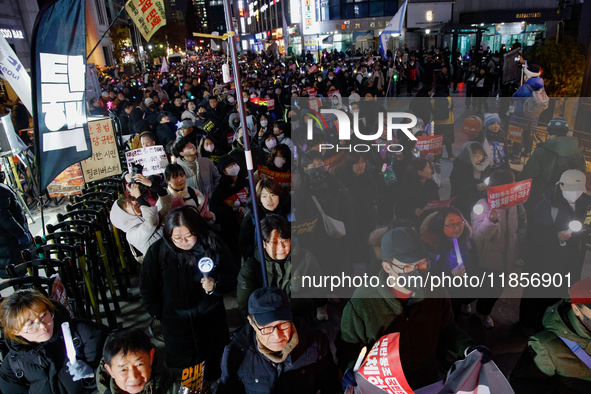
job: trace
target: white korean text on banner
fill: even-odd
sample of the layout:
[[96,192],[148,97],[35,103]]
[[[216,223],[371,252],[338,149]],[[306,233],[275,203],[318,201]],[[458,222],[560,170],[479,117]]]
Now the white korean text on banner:
[[168,164],[168,159],[166,155],[164,147],[160,145],[132,150],[125,153],[128,170],[131,174],[132,164],[139,164],[143,166],[142,174],[145,176],[159,174],[163,173],[165,168]]
[[60,0],[52,3],[48,2],[42,7],[38,14],[33,32],[32,53],[34,53],[33,74],[35,81],[33,85],[33,114],[38,142],[37,157],[40,182],[40,188],[44,189],[52,180],[66,168],[91,156],[90,139],[86,125],[85,81],[86,63],[86,41],[85,2],[77,0]]
[[504,185],[494,186],[488,187],[487,192],[488,195],[489,209],[498,209],[507,208],[527,201],[531,192],[532,178],[522,181]]
[[17,94],[29,112],[33,114],[31,86],[31,80],[29,75],[16,55],[2,34],[0,34],[0,78],[1,78],[7,81]]
[[150,39],[155,32],[162,27],[166,25],[166,20],[164,4],[164,0],[129,0],[126,4],[126,9],[129,15],[136,25],[142,35],[146,41],[150,41]]
[[110,118],[107,118],[88,123],[89,134],[91,139],[92,153],[92,157],[81,162],[82,172],[86,183],[93,181],[103,179],[115,175],[121,174],[121,168],[117,146],[114,136],[114,132],[112,122]]
[[430,153],[434,155],[438,155],[442,153],[443,135],[436,135],[432,136],[421,136],[417,137],[416,147],[420,152],[420,156],[423,157]]

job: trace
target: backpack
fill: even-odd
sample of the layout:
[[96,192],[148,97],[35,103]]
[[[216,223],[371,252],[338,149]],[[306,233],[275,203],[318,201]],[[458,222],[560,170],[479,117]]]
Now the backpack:
[[495,70],[494,73],[496,74],[500,74],[501,70],[501,63],[500,61],[498,62],[493,59],[491,59],[493,62],[495,66]]
[[526,99],[523,105],[523,111],[526,118],[530,119],[534,119],[538,117],[542,112],[548,108],[549,104],[549,99],[544,89],[535,90],[527,84],[524,85],[532,91],[532,95]]
[[447,120],[449,117],[449,109],[450,111],[449,103],[447,97],[434,97],[433,112],[433,120]]
[[141,141],[141,136],[147,133],[154,135],[151,131],[144,131],[144,132],[136,134],[129,139],[128,144],[129,144],[131,149],[133,150],[137,149],[142,148]]

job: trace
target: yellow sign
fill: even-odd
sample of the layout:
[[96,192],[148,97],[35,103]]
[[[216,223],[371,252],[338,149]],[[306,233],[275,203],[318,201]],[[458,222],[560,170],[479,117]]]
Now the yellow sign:
[[144,38],[149,41],[153,34],[161,27],[166,25],[166,20],[164,4],[164,0],[129,0],[126,4],[126,9],[129,15],[136,25]]
[[89,132],[92,150],[92,156],[88,159],[81,161],[82,172],[86,183],[93,181],[103,179],[115,175],[122,174],[118,150],[114,135],[114,132],[111,119],[107,118],[88,123]]

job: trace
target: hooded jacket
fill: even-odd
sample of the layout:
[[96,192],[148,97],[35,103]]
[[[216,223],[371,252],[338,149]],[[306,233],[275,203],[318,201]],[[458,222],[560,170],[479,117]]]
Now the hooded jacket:
[[[474,176],[474,168],[472,162],[474,157],[471,151],[471,146],[478,143],[474,141],[469,141],[463,145],[457,158],[453,163],[453,168],[450,175],[451,191],[451,197],[457,197],[451,204],[461,211],[465,218],[469,218],[472,209],[476,202],[485,194],[477,189],[477,185],[482,182],[483,177],[482,173],[478,180]],[[484,161],[486,162],[487,158],[485,155]]]
[[586,164],[585,157],[580,148],[576,138],[568,136],[554,138],[538,144],[536,148],[520,173],[516,179],[520,181],[532,178],[532,186],[529,199],[524,205],[528,212],[533,211],[533,208],[542,200],[544,191],[553,187],[559,180],[563,172],[569,169],[577,169],[586,173]]
[[126,233],[126,238],[128,242],[145,255],[149,247],[155,242],[162,237],[162,228],[160,227],[161,219],[163,220],[171,209],[173,199],[172,195],[159,196],[156,206],[153,207],[145,205],[139,205],[143,216],[131,215],[119,207],[116,201],[112,206],[110,216],[111,223],[117,228]]
[[186,182],[187,186],[198,190],[205,195],[206,194],[211,194],[220,181],[220,175],[216,167],[211,160],[203,157],[197,153],[195,162],[191,163],[187,162],[184,158],[179,158],[176,163],[182,166],[186,175]]
[[235,334],[234,338],[224,350],[222,362],[222,374],[215,394],[315,394],[319,392],[323,394],[341,393],[337,368],[333,360],[328,339],[323,332],[310,328],[304,321],[296,319],[293,324],[297,333],[299,342],[282,363],[276,364],[260,352],[257,343],[256,334],[252,326],[248,324]]
[[10,350],[0,366],[0,392],[9,394],[90,394],[96,389],[95,378],[73,381],[66,365],[68,361],[61,328],[62,322],[69,321],[77,359],[84,362],[94,369],[98,367],[102,353],[103,346],[109,330],[107,327],[93,322],[76,319],[70,320],[65,311],[58,309],[55,314],[53,327],[54,331],[52,338],[45,342],[24,344],[11,340],[7,340],[6,344]]
[[591,353],[591,334],[576,316],[572,309],[570,299],[563,299],[548,309],[544,315],[543,322],[545,330],[531,337],[526,348],[519,359],[510,376],[510,382],[516,394],[558,394],[587,393],[591,392],[591,371],[559,337],[563,337],[576,343],[589,354]]
[[526,99],[533,94],[532,90],[535,91],[542,89],[544,89],[544,80],[540,77],[536,77],[527,80],[512,96],[515,100],[515,109],[512,118],[519,119],[520,127],[524,127],[523,123],[527,119],[523,111],[523,105]]
[[[181,384],[181,377],[177,370],[173,370],[166,367],[162,363],[158,362],[158,357],[154,357],[153,367],[150,379],[144,388],[139,394],[178,394]],[[126,392],[119,388],[114,380],[106,369],[104,359],[102,359],[96,373],[97,386],[98,394],[125,394]]]

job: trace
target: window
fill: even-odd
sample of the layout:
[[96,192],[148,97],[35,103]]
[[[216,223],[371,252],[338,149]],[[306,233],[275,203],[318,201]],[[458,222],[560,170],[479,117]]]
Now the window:
[[95,4],[96,8],[98,21],[100,25],[107,25],[104,7],[104,3],[98,0],[95,0]]
[[398,9],[398,3],[395,1],[385,1],[384,4],[384,15],[394,15],[397,13]]
[[369,16],[372,17],[379,17],[384,16],[384,3],[382,2],[370,2],[369,5]]
[[332,20],[341,19],[340,9],[340,5],[332,5],[330,6],[329,7],[329,18]]

